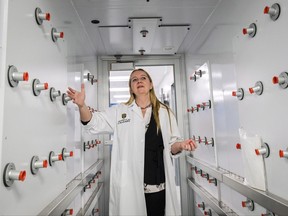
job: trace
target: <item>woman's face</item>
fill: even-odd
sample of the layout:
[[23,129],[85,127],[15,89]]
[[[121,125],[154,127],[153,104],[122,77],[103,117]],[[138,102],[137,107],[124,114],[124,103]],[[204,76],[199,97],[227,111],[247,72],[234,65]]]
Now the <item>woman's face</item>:
[[153,85],[149,78],[145,72],[140,70],[135,70],[131,75],[131,86],[132,94],[133,92],[136,96],[145,95],[149,94],[150,89],[152,89]]

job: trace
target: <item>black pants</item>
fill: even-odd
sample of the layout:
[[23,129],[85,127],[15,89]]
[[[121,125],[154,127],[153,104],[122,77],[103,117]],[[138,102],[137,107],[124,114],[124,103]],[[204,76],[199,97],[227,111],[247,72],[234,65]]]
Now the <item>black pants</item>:
[[147,212],[147,216],[164,216],[165,214],[165,190],[161,190],[163,191],[152,193],[145,193],[146,206]]

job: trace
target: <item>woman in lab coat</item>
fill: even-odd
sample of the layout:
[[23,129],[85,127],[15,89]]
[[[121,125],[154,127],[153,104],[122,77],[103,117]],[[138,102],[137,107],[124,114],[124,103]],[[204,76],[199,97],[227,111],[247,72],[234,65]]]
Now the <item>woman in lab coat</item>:
[[71,88],[67,90],[68,95],[79,108],[80,117],[85,129],[91,133],[95,134],[104,133],[114,133],[111,161],[110,186],[109,209],[109,215],[135,216],[140,215],[156,216],[181,215],[180,204],[177,198],[175,179],[175,171],[173,158],[178,157],[183,150],[193,151],[197,146],[191,139],[183,140],[180,135],[175,117],[169,108],[157,99],[154,90],[152,80],[149,74],[142,69],[137,69],[131,72],[129,83],[130,91],[130,99],[124,104],[117,105],[110,108],[103,112],[97,112],[92,115],[85,103],[85,93],[84,84],[81,85],[81,93]]

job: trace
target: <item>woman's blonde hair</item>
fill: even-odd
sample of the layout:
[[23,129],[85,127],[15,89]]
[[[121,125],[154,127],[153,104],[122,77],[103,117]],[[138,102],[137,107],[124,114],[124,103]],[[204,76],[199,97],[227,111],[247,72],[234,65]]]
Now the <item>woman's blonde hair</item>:
[[129,105],[136,99],[136,95],[132,92],[131,83],[131,78],[133,73],[137,71],[141,71],[145,73],[152,84],[152,87],[149,92],[151,104],[152,104],[152,108],[153,114],[157,127],[157,132],[158,132],[160,128],[161,131],[159,116],[159,110],[161,106],[163,106],[167,109],[169,117],[170,119],[169,107],[157,99],[154,89],[153,82],[150,75],[144,69],[138,68],[140,69],[135,69],[131,72],[129,80],[129,86],[130,96],[129,100],[124,104]]

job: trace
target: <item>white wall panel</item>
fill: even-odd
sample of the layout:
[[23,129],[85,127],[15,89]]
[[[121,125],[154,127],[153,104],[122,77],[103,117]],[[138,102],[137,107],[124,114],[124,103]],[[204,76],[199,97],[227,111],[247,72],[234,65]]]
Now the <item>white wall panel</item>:
[[[30,171],[30,161],[33,155],[37,155],[42,159],[47,159],[50,151],[57,153],[61,152],[62,148],[66,146],[66,109],[58,99],[53,104],[50,100],[48,91],[44,91],[36,98],[32,92],[32,79],[37,78],[42,82],[48,82],[49,86],[63,91],[67,85],[67,68],[65,60],[66,51],[66,46],[65,41],[60,40],[56,43],[52,42],[50,35],[50,24],[40,27],[35,23],[34,12],[36,4],[32,2],[9,1],[8,25],[7,40],[7,55],[5,71],[2,76],[6,81],[5,85],[4,106],[2,152],[2,167],[11,161],[15,164],[17,170],[26,170],[27,176],[24,182],[14,182],[11,188],[6,188],[1,183],[1,214],[36,214],[50,202],[62,191],[65,189],[66,182],[65,175],[65,163],[62,161],[56,162],[54,166],[39,171],[37,175],[33,176]],[[26,83],[20,83],[18,87],[12,88],[7,84],[6,73],[9,65],[15,65],[19,71],[29,71],[29,81]],[[17,209],[13,203],[17,203]],[[21,25],[14,24],[21,22]]]
[[[209,74],[209,70],[208,63],[207,63],[196,69],[204,71],[204,74],[195,81],[191,80],[188,81],[188,92],[192,96],[188,98],[188,102],[189,108],[194,107],[198,104],[202,104],[204,102],[211,100],[211,104],[212,103],[210,91]],[[193,134],[197,138],[199,135],[203,140],[205,136],[209,139],[213,138],[213,133],[212,110],[206,107],[204,111],[201,107],[198,112],[196,111],[188,113],[190,122],[190,137],[192,138]],[[210,145],[204,145],[202,142],[198,147],[197,151],[193,152],[193,154],[195,157],[200,159],[211,164],[216,164],[215,157],[215,149]],[[189,76],[194,75],[194,71],[190,71]]]
[[[239,101],[239,108],[240,126],[249,132],[259,135],[263,141],[269,144],[271,150],[271,154],[269,158],[265,159],[268,191],[287,200],[288,196],[286,192],[288,187],[284,180],[288,178],[287,173],[279,171],[287,168],[288,163],[286,159],[280,159],[278,153],[280,149],[286,150],[287,146],[286,123],[288,119],[285,114],[288,104],[285,102],[287,98],[287,90],[282,89],[277,85],[272,84],[272,77],[277,76],[282,72],[288,69],[286,54],[288,48],[287,37],[287,31],[285,27],[287,24],[288,14],[286,13],[287,1],[278,1],[282,8],[281,15],[277,21],[272,21],[268,15],[261,14],[260,12],[255,13],[255,18],[258,29],[256,36],[251,38],[242,35],[236,36],[234,42],[235,52],[235,59],[237,75],[237,86],[246,89],[243,101]],[[255,95],[251,95],[248,91],[249,87],[253,87],[256,81],[262,81],[264,86],[264,91],[261,96]]]
[[[83,75],[87,70],[97,78],[96,62],[95,57],[88,59],[66,58],[73,50],[72,46],[78,38],[73,38],[73,27],[67,25],[73,23],[79,30],[78,17],[73,8],[70,1],[53,2],[49,1],[26,1],[13,0],[9,1],[1,1],[0,34],[0,77],[1,83],[0,134],[1,141],[0,152],[1,176],[6,163],[13,162],[18,170],[26,170],[27,175],[24,182],[15,181],[11,187],[5,187],[1,177],[0,191],[0,215],[36,215],[42,211],[49,211],[49,204],[62,194],[65,190],[76,177],[81,179],[84,172],[99,159],[100,148],[94,148],[93,152],[84,155],[83,146],[83,140],[78,109],[71,101],[65,107],[62,103],[62,98],[58,97],[54,102],[50,102],[49,90],[43,91],[37,97],[32,94],[32,82],[36,77],[42,83],[47,82],[49,86],[61,91],[61,93],[66,93],[67,85],[80,90],[80,85],[83,80]],[[67,158],[63,161],[55,162],[53,166],[45,169],[40,169],[36,175],[32,175],[30,168],[30,163],[32,156],[37,155],[42,160],[48,159],[49,152],[53,151],[57,154],[61,154],[64,147],[69,151],[73,151],[73,158]],[[29,82],[20,82],[18,86],[14,88],[10,87],[7,80],[7,70],[10,64],[16,66],[19,72],[29,71]],[[97,109],[97,82],[93,85],[84,80],[87,96],[88,105]],[[50,12],[52,21],[45,21],[40,26],[36,24],[34,13],[36,7],[40,7],[43,12]],[[85,205],[86,198],[79,193],[67,208],[73,207],[76,212]],[[64,39],[59,39],[54,43],[51,38],[51,27],[55,27],[59,31],[64,31]]]

